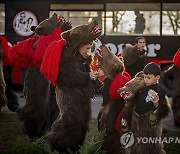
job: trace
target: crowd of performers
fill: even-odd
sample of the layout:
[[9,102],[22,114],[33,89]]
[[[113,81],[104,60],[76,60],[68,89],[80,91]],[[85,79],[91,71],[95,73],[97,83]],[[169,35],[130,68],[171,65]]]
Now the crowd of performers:
[[[135,41],[135,45],[124,44],[122,55],[117,56],[104,45],[94,51],[94,56],[88,54],[93,45],[94,41],[101,35],[101,31],[98,27],[98,23],[94,21],[85,25],[81,25],[72,28],[71,23],[61,16],[54,14],[49,18],[43,21],[38,25],[32,28],[34,35],[29,38],[9,47],[6,38],[0,35],[0,47],[1,51],[0,56],[0,108],[6,104],[11,111],[18,111],[27,135],[32,141],[39,137],[41,137],[48,132],[50,132],[48,136],[43,140],[50,145],[52,151],[57,150],[60,152],[68,153],[69,149],[74,152],[79,150],[84,141],[88,128],[89,121],[91,117],[91,99],[95,97],[95,92],[102,88],[103,102],[97,118],[99,131],[105,130],[106,135],[100,149],[105,150],[110,154],[129,153],[135,154],[139,153],[153,154],[165,153],[162,143],[137,144],[137,139],[132,146],[124,148],[120,139],[123,133],[132,132],[135,137],[161,137],[162,133],[162,119],[168,115],[170,107],[165,91],[159,84],[161,69],[156,63],[148,63],[148,59],[145,48],[146,42],[145,37],[137,37]],[[174,78],[173,88],[172,107],[174,115],[174,122],[176,126],[180,126],[180,105],[176,103],[179,98],[178,89],[179,76],[177,77],[180,65],[180,49],[174,57],[174,63],[171,68],[163,74],[164,78]],[[18,99],[12,89],[11,69],[15,65],[28,70],[24,82],[24,95],[26,102],[24,106],[19,109]],[[93,70],[91,67],[94,58],[97,62],[97,66],[98,70]],[[103,77],[103,81],[98,81],[99,77]]]

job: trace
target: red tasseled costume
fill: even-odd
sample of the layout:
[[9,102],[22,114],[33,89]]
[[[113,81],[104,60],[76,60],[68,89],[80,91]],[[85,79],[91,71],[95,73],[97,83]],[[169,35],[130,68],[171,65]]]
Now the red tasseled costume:
[[56,28],[52,33],[46,36],[42,35],[42,37],[41,35],[38,41],[36,46],[36,50],[33,56],[33,64],[39,68],[40,68],[44,55],[45,52],[48,46],[54,41],[56,41],[60,39],[61,37],[62,30],[60,28]]
[[[111,84],[109,89],[109,93],[111,98],[111,100],[116,99],[122,99],[118,93],[117,90],[122,87],[131,79],[130,75],[126,72],[123,72],[123,74],[117,74],[113,80]],[[116,131],[119,132],[120,132],[120,127],[119,122],[124,110],[124,107],[119,113],[119,114],[116,119],[115,123],[115,127],[114,125]]]
[[14,64],[18,65],[19,67],[26,68],[30,67],[34,64],[32,64],[33,59],[32,61],[32,55],[33,55],[35,51],[34,52],[32,48],[35,42],[35,40],[37,36],[35,36],[35,35],[30,38],[26,40],[24,40],[16,44],[9,48],[9,58],[12,62]]
[[173,61],[176,66],[180,68],[180,47],[174,56]]
[[61,56],[63,49],[64,46],[66,42],[64,41],[66,40],[60,39],[62,40],[52,42],[48,47],[45,53],[41,66],[40,70],[43,75],[56,86],[57,84],[58,68],[59,70]]
[[9,49],[8,43],[5,37],[4,36],[0,36],[0,39],[3,51],[3,65],[6,66],[11,66],[12,64],[8,57],[8,47]]
[[33,46],[38,36],[34,35],[34,36],[26,40],[24,40],[15,45],[9,49],[9,57],[12,62],[23,68],[27,68],[33,66],[40,68],[43,57],[45,52],[47,48],[50,43],[56,40],[59,40],[61,35],[62,30],[59,28],[57,28],[52,32],[53,33],[46,36],[42,35],[40,36],[36,45],[36,49],[34,50],[33,51]]

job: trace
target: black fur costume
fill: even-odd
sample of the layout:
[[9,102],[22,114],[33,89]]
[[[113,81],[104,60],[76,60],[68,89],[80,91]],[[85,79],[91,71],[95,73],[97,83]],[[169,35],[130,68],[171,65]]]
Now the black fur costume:
[[1,112],[1,107],[6,105],[7,103],[7,99],[5,93],[6,85],[4,80],[3,69],[3,61],[2,63],[3,52],[1,44],[1,41],[0,43],[0,110]]
[[79,148],[79,146],[83,144],[88,128],[88,123],[90,119],[91,115],[91,99],[94,95],[94,90],[92,80],[91,81],[87,68],[86,70],[87,66],[82,66],[86,63],[82,57],[78,54],[80,47],[86,44],[90,43],[95,39],[100,36],[101,32],[97,30],[97,33],[93,34],[93,30],[95,29],[97,25],[96,21],[85,25],[78,26],[70,30],[63,33],[62,36],[66,41],[66,43],[63,49],[61,57],[56,90],[56,97],[58,106],[60,110],[60,113],[53,125],[50,134],[47,139],[47,141],[50,145],[52,150],[57,150],[60,152],[64,152],[68,153],[68,148],[73,151],[77,151]]
[[[123,124],[121,120],[121,124],[122,132],[126,133],[127,132],[133,132],[134,137],[155,137],[160,138],[162,134],[162,119],[168,115],[169,111],[169,104],[168,99],[166,96],[164,100],[159,101],[159,105],[157,108],[157,112],[152,112],[155,110],[151,110],[145,114],[141,115],[138,115],[135,111],[137,97],[136,93],[142,88],[145,87],[144,79],[142,73],[140,73],[135,76],[135,78],[128,82],[124,87],[119,89],[119,93],[121,94],[125,91],[129,93],[129,94],[130,95],[125,98],[127,100],[125,110],[122,117],[124,119],[127,121],[127,124]],[[138,144],[136,139],[134,143],[131,147],[130,147],[125,150],[126,153],[131,154],[137,153],[140,154],[146,153],[147,154],[162,154],[166,152],[163,150],[163,146],[161,143],[153,144],[150,143],[146,144],[140,143]]]
[[148,63],[148,58],[149,60],[148,56],[144,55],[145,51],[145,50],[140,51],[138,50],[138,46],[136,45],[133,46],[129,44],[125,44],[122,52],[122,56],[124,60],[124,65],[125,63],[126,70],[130,75],[132,78],[139,72],[143,70],[144,66]]
[[[16,111],[19,107],[18,98],[14,92],[12,88],[12,64],[9,60],[8,55],[8,50],[9,48],[8,43],[5,37],[4,36],[0,36],[0,57],[1,62],[0,67],[1,77],[0,81],[1,87],[1,98],[0,102],[4,105],[7,104],[8,109],[12,111]],[[4,96],[4,89],[5,91],[5,95],[7,96]],[[6,89],[5,87],[6,85]],[[0,106],[2,106],[1,104]]]
[[173,81],[173,85],[172,98],[172,106],[174,121],[174,125],[178,127],[180,127],[180,85],[179,87],[180,83],[180,69],[177,65],[173,64],[171,67],[162,74],[162,78],[164,81],[164,83],[167,83],[167,80],[169,80]]
[[124,71],[124,65],[122,61],[111,51],[104,45],[102,45],[97,51],[96,49],[95,55],[98,59],[98,65],[100,65],[102,72],[103,70],[105,81],[104,79],[103,96],[103,103],[99,112],[97,120],[98,120],[98,130],[106,130],[106,134],[104,138],[104,140],[102,144],[101,149],[107,151],[108,154],[116,154],[123,153],[124,149],[122,147],[120,143],[119,122],[119,118],[121,118],[120,114],[121,115],[123,111],[125,102],[120,96],[117,92],[117,89],[125,85],[125,83],[129,81],[130,77],[128,73]]
[[[21,108],[20,113],[20,119],[23,121],[26,133],[32,139],[42,136],[51,126],[57,117],[59,113],[59,110],[57,106],[55,95],[55,88],[52,84],[51,86],[50,83],[41,73],[38,66],[34,63],[28,67],[27,73],[25,78],[24,89],[24,95],[26,100],[26,104]],[[49,19],[46,19],[41,22],[37,27],[33,27],[34,32],[35,30],[36,39],[30,47],[30,48],[34,50],[34,54],[39,47],[41,50],[41,47],[37,46],[41,37],[45,38],[44,40],[52,35],[53,35],[51,42],[45,41],[44,43],[48,42],[46,43],[48,44],[40,44],[44,47],[42,49],[45,50],[50,43],[56,39],[60,39],[60,34],[57,36],[53,33],[55,28],[56,29],[58,28],[63,31],[67,30],[71,28],[71,24],[62,17],[58,17],[57,14],[53,14]],[[17,45],[21,43],[23,47],[23,40],[22,42],[18,43]],[[42,61],[37,61],[38,65]],[[26,55],[22,58],[26,59]],[[42,53],[46,51],[41,51]],[[29,39],[33,39],[34,35],[32,38]],[[40,36],[39,38],[36,36]],[[24,43],[25,44],[26,39]],[[20,66],[22,62],[21,61]]]

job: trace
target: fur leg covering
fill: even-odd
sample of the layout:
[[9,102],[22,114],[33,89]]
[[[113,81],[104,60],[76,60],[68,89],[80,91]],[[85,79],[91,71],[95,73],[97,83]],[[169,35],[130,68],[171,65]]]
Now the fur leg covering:
[[37,67],[32,67],[28,69],[27,75],[25,79],[24,92],[26,103],[24,107],[20,110],[20,119],[23,121],[27,135],[32,139],[42,136],[47,128],[47,126],[49,122],[49,113],[47,105],[47,102],[49,95],[50,84],[43,75],[42,75]]
[[7,103],[7,99],[5,93],[6,84],[5,84],[3,72],[2,60],[0,60],[0,109],[1,111],[1,107],[6,105]]
[[48,136],[47,141],[50,145],[52,150],[57,150],[60,152],[68,152],[68,148],[69,149],[73,151],[77,151],[79,148],[79,146],[83,144],[87,130],[88,130],[88,123],[90,119],[91,113],[91,98],[83,94],[81,90],[77,88],[73,89],[65,88],[61,89],[58,87],[56,87],[56,97],[58,106],[60,110],[60,113],[53,125],[51,131],[50,136]]

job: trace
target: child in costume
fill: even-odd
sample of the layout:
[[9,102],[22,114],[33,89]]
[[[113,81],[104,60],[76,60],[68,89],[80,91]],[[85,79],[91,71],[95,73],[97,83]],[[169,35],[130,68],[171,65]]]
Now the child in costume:
[[106,136],[104,137],[104,141],[102,144],[102,149],[107,151],[107,152],[111,154],[122,153],[123,150],[121,145],[120,144],[119,140],[120,136],[120,123],[120,119],[124,109],[124,106],[125,102],[120,96],[117,92],[117,89],[124,86],[130,79],[130,77],[128,73],[124,71],[124,64],[122,60],[121,60],[112,52],[105,46],[101,46],[100,49],[96,50],[95,56],[98,58],[99,76],[103,76],[105,78],[103,82],[104,82],[104,85],[102,93],[103,97],[103,103],[102,103],[100,111],[98,115],[98,129],[101,130],[106,130]]
[[[132,132],[134,136],[139,138],[143,137],[160,139],[162,134],[162,119],[168,114],[169,110],[169,106],[167,100],[166,94],[163,88],[159,85],[158,81],[160,78],[161,69],[160,68],[157,64],[153,63],[150,63],[145,66],[143,70],[144,74],[144,81],[146,85],[145,87],[139,90],[136,94],[133,99],[133,103],[135,103],[135,106],[132,112],[132,120],[131,125],[130,132]],[[141,142],[139,144],[135,137],[135,141],[135,142],[132,146],[125,150],[132,154],[136,153],[157,154],[164,154],[165,152],[163,149],[163,145],[161,142],[147,143],[145,144]],[[122,119],[121,124],[125,126],[127,125],[126,121],[128,120],[126,119]]]

